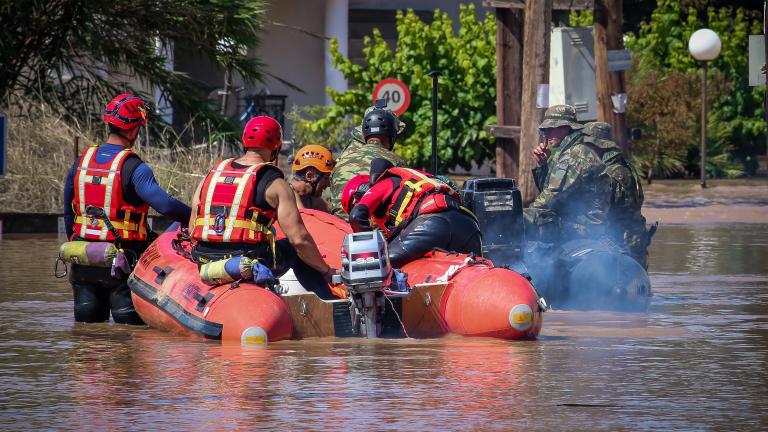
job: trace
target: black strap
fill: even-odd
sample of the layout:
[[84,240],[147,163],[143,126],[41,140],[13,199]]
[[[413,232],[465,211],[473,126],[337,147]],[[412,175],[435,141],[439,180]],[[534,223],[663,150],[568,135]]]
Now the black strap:
[[106,226],[115,238],[115,243],[120,249],[122,239],[118,231],[112,224],[105,212],[103,208],[98,207],[94,206],[88,206],[86,209],[86,216],[103,220]]

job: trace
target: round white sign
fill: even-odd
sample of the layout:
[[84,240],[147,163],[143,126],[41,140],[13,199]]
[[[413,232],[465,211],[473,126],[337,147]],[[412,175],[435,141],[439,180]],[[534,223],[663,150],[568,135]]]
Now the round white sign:
[[379,99],[385,99],[387,102],[387,108],[391,110],[398,116],[402,115],[407,109],[410,103],[410,93],[404,83],[394,78],[388,78],[379,82],[376,86],[373,93],[373,102]]

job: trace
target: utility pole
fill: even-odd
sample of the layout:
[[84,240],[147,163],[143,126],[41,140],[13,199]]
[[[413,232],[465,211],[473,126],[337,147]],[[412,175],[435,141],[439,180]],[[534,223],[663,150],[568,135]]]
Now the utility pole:
[[614,140],[624,152],[625,156],[631,156],[630,144],[627,135],[627,127],[625,114],[614,112],[611,96],[626,93],[624,71],[608,72],[608,50],[618,50],[623,49],[622,14],[623,15],[622,0],[595,0],[594,7],[594,27],[596,84],[598,120],[612,124],[613,136]]
[[544,109],[537,108],[537,97],[539,85],[549,83],[549,70],[550,40],[553,0],[525,1],[524,16],[523,71],[520,150],[519,155],[519,187],[521,191],[524,205],[530,203],[538,193],[530,171],[536,166],[533,151],[538,141],[538,127],[543,117]]
[[[499,126],[498,130],[506,129],[506,134],[496,134],[496,176],[520,179],[519,172],[520,142],[519,127],[521,119],[521,111],[523,64],[523,10],[518,8],[496,8],[496,50],[497,54],[496,83],[497,94],[496,101],[497,122]],[[517,127],[516,133],[509,127]]]
[[[768,1],[764,1],[764,16],[763,20],[764,42],[764,46],[766,63],[768,63]],[[768,124],[768,83],[766,86],[766,91],[764,97],[764,107],[766,124]],[[768,132],[766,135],[766,158],[768,158]],[[766,74],[767,80],[768,82],[768,74]],[[765,69],[762,73],[766,73]]]

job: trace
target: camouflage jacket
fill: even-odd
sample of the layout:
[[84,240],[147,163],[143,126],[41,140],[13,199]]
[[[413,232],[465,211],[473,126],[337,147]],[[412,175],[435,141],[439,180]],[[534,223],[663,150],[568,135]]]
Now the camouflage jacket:
[[610,205],[610,180],[605,171],[605,166],[597,149],[584,143],[584,134],[576,130],[566,137],[554,153],[550,155],[546,165],[536,168],[533,173],[535,181],[541,191],[529,208],[524,210],[527,232],[540,241],[556,243],[582,237],[597,238],[604,236],[607,228],[607,215]]
[[354,134],[347,147],[336,159],[336,163],[330,178],[330,186],[323,192],[323,197],[330,205],[331,213],[347,221],[347,216],[344,212],[341,206],[341,195],[344,188],[348,181],[357,174],[367,174],[370,169],[370,163],[373,159],[380,158],[387,159],[396,166],[401,167],[407,166],[405,162],[400,156],[380,146],[365,144],[359,141]]
[[634,168],[626,159],[617,145],[609,141],[599,141],[596,145],[603,149],[602,160],[606,167],[605,172],[609,179],[611,187],[610,208],[608,212],[609,232],[614,239],[626,246],[631,255],[647,269],[647,241],[646,221],[641,211],[644,199],[641,181]]

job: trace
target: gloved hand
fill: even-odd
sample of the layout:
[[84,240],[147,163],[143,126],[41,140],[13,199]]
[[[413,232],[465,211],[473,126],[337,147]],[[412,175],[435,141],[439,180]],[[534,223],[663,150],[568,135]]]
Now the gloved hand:
[[393,274],[390,285],[389,290],[396,292],[407,292],[411,289],[408,285],[407,280],[408,274],[398,269],[393,269]]
[[253,275],[253,279],[255,283],[260,284],[273,281],[275,278],[270,268],[264,265],[257,261],[253,265],[252,269]]

